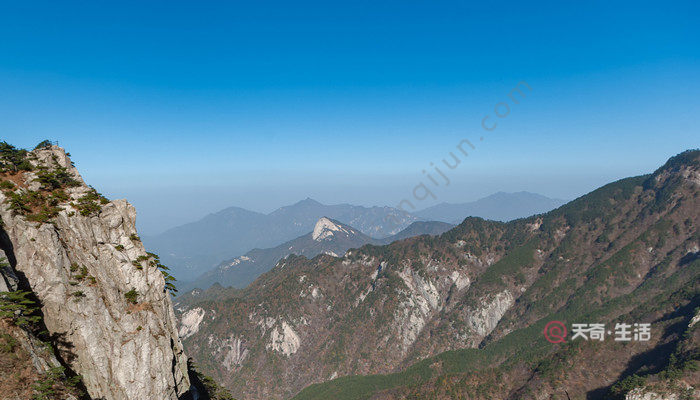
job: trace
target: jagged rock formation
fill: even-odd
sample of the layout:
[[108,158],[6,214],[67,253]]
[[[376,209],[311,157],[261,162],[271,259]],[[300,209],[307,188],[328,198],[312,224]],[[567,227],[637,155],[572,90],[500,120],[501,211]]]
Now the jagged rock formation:
[[32,168],[19,169],[5,168],[2,177],[5,185],[0,196],[0,216],[3,222],[1,245],[12,267],[11,271],[1,271],[6,287],[16,274],[19,281],[34,292],[40,301],[45,325],[52,336],[58,339],[58,350],[64,361],[75,373],[80,374],[90,397],[108,400],[178,399],[187,394],[190,387],[186,357],[176,330],[176,323],[163,275],[154,264],[154,256],[147,253],[139,239],[134,225],[136,214],[134,208],[124,200],[107,201],[85,184],[63,149],[55,146],[43,146],[23,156]]
[[[655,173],[612,183],[544,215],[503,223],[471,218],[438,237],[411,238],[385,246],[366,246],[337,258],[324,254],[311,259],[290,255],[243,291],[215,289],[213,295],[205,292],[179,301],[187,332],[185,346],[204,369],[217,376],[238,396],[249,399],[285,399],[297,395],[299,399],[403,399],[407,398],[526,399],[563,398],[566,387],[574,398],[601,398],[614,383],[637,371],[661,370],[671,364],[670,352],[680,348],[677,359],[696,356],[682,351],[686,346],[696,350],[699,329],[685,333],[699,300],[700,270],[698,226],[700,222],[700,151],[690,151],[673,158]],[[657,333],[650,341],[625,345],[613,342],[555,346],[543,339],[542,329],[549,320],[611,323],[617,320],[652,323]],[[693,339],[682,346],[678,345],[686,337]]]

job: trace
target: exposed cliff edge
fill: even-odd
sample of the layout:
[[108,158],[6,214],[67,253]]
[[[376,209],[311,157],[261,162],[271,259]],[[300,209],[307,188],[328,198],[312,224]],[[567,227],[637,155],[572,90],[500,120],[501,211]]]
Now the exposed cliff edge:
[[39,300],[44,323],[51,336],[60,339],[56,344],[59,356],[70,369],[81,376],[89,397],[105,399],[161,399],[176,400],[188,397],[190,386],[186,356],[179,338],[166,280],[155,255],[146,252],[135,230],[135,209],[125,200],[109,201],[87,186],[63,149],[48,143],[29,153],[6,147],[0,150],[1,175],[0,214],[2,221],[0,244],[11,267],[0,270],[0,285],[4,291],[17,285],[33,292]]

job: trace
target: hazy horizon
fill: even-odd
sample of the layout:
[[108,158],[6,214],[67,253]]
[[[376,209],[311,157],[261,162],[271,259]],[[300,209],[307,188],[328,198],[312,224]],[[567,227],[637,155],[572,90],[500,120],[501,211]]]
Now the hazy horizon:
[[[239,205],[233,204],[210,210],[201,214],[194,214],[191,219],[187,219],[187,216],[182,216],[181,222],[170,222],[174,225],[164,225],[168,223],[162,220],[158,222],[165,228],[158,228],[153,231],[149,231],[148,228],[140,229],[144,236],[154,236],[179,226],[189,223],[196,222],[207,216],[223,211],[230,208],[237,208],[255,212],[266,215],[286,206],[290,206],[308,199],[319,202],[324,205],[332,205],[347,204],[355,206],[374,207],[382,207],[386,206],[391,207],[396,207],[390,204],[354,203],[345,201],[331,202],[321,201],[308,195],[307,197],[279,205],[272,208],[256,209],[253,207],[244,207]],[[456,204],[467,203],[483,199],[498,193],[505,193],[509,194],[525,192],[540,195],[542,193],[535,193],[527,191],[510,192],[498,191],[476,198],[467,200],[450,202],[451,201],[439,201],[411,212],[419,212],[439,204]],[[564,199],[544,196],[554,200],[567,202],[574,199]],[[216,204],[219,202],[224,202],[226,198],[220,198],[210,204]],[[140,216],[138,206],[136,206],[138,215]],[[137,217],[137,224],[140,223]],[[169,219],[165,221],[173,221]]]
[[[530,191],[555,198],[574,199],[612,180],[651,172],[676,153],[698,146],[696,129],[700,121],[700,59],[696,42],[700,28],[695,19],[699,5],[691,2],[664,6],[662,11],[636,3],[632,6],[550,4],[544,12],[524,4],[410,4],[401,2],[337,4],[315,2],[276,5],[272,8],[257,4],[224,5],[214,8],[194,8],[175,2],[163,7],[152,4],[43,4],[7,3],[0,18],[0,84],[0,128],[2,139],[20,147],[32,147],[44,139],[56,140],[69,151],[86,181],[111,198],[127,198],[137,207],[139,228],[149,235],[233,205],[264,213],[310,196],[321,202],[395,206],[409,198],[416,210],[442,202],[467,202],[498,192]],[[457,155],[461,163],[452,171],[442,165]],[[413,193],[420,184],[430,187],[431,196],[418,189],[420,200]],[[438,175],[434,167],[441,167],[450,185]]]

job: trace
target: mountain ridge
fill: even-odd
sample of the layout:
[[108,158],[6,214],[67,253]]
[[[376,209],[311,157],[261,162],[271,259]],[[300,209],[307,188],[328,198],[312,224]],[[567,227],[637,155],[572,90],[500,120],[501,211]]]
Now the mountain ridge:
[[535,193],[525,191],[515,192],[506,192],[500,191],[485,197],[468,203],[452,203],[444,202],[412,213],[423,219],[440,221],[452,223],[460,223],[465,217],[474,216],[504,222],[515,219],[543,213],[556,208],[566,203],[565,200],[551,198]]
[[[413,237],[384,246],[366,245],[339,258],[320,255],[312,259],[291,255],[244,290],[219,292],[216,297],[191,297],[178,304],[179,315],[197,312],[205,316],[184,341],[186,348],[196,356],[213,358],[206,368],[222,380],[234,393],[252,399],[278,399],[296,396],[300,399],[431,398],[478,398],[531,399],[553,396],[557,390],[543,374],[553,357],[562,357],[592,368],[602,368],[600,374],[581,377],[580,369],[567,376],[562,368],[550,373],[569,384],[570,395],[581,397],[596,391],[613,392],[615,383],[644,368],[645,361],[626,366],[647,352],[658,352],[662,364],[686,337],[671,328],[681,322],[688,327],[700,288],[698,245],[700,170],[700,151],[690,151],[671,159],[655,173],[613,182],[547,213],[505,223],[470,217],[443,235]],[[620,318],[655,322],[664,333],[648,343],[625,348],[612,342],[604,346],[616,363],[594,365],[591,347],[583,347],[590,358],[579,358],[564,347],[546,343],[541,332],[547,320],[610,322]],[[480,389],[468,383],[470,375],[486,384],[489,370],[508,376]],[[683,307],[683,314],[673,318],[676,304]],[[261,382],[276,377],[274,388]],[[244,385],[255,376],[261,383]]]
[[[472,215],[495,219],[504,213],[493,213],[493,208],[509,209],[509,217],[524,217],[554,208],[557,202],[540,195],[530,194],[529,207],[515,209],[523,200],[517,194],[498,193],[472,203],[435,206],[415,213],[411,213],[387,206],[364,207],[344,203],[332,205],[325,205],[308,197],[291,205],[281,207],[266,214],[235,207],[229,207],[192,222],[169,229],[160,234],[142,237],[146,244],[162,255],[164,262],[171,266],[174,275],[181,281],[190,281],[219,265],[222,261],[242,255],[251,250],[274,247],[309,232],[318,218],[325,216],[332,218],[354,227],[372,238],[383,239],[396,234],[416,221],[439,221],[455,224]],[[496,198],[500,203],[487,205]]]
[[325,205],[308,198],[292,205],[283,207],[266,214],[250,211],[237,207],[230,207],[193,222],[170,229],[159,235],[143,237],[144,242],[163,256],[164,262],[171,266],[174,275],[183,281],[188,281],[217,266],[224,260],[241,255],[254,248],[270,248],[305,234],[312,229],[319,217],[327,216],[353,226],[369,236],[384,237],[394,234],[418,219],[408,213],[389,207],[366,207],[343,204],[335,205]]
[[439,234],[451,228],[450,224],[439,222],[416,221],[403,230],[396,234],[383,239],[375,239],[368,236],[348,225],[326,217],[321,217],[317,222],[311,232],[272,248],[262,249],[254,249],[241,256],[224,261],[216,268],[203,274],[193,281],[181,284],[181,289],[185,292],[196,288],[205,290],[215,283],[240,289],[254,281],[257,277],[273,268],[279,261],[291,254],[302,255],[312,257],[322,253],[337,257],[342,257],[348,249],[361,247],[366,244],[385,244],[408,237],[426,234]]

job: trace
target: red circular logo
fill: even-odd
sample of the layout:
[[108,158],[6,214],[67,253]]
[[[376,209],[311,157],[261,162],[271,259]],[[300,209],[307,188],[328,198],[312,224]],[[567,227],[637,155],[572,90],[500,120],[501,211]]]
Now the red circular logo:
[[557,321],[550,321],[545,327],[543,332],[546,340],[551,343],[561,343],[566,341],[567,329],[563,322]]

